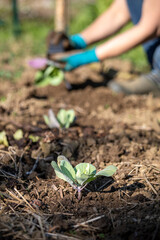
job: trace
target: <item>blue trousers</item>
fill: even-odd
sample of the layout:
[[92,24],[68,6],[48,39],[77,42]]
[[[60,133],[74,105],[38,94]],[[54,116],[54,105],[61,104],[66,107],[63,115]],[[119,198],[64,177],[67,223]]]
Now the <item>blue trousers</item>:
[[[143,44],[144,51],[146,52],[147,57],[150,64],[153,69],[157,69],[160,70],[160,38],[155,38],[153,39],[148,41]],[[133,23],[136,24],[138,23],[141,17],[142,10],[143,0],[126,0],[127,2],[128,7],[130,12],[131,18]]]

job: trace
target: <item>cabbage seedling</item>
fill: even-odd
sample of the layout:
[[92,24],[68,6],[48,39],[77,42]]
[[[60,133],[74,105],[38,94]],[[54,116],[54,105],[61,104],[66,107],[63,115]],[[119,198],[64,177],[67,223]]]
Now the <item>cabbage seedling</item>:
[[48,111],[48,115],[43,115],[44,120],[47,126],[52,129],[53,128],[59,128],[60,126],[60,125],[57,119],[56,118],[56,117],[52,109],[49,109]]
[[73,168],[69,161],[65,156],[61,155],[57,157],[57,163],[54,161],[51,162],[51,164],[54,169],[56,176],[62,179],[70,184],[74,189],[78,191],[78,198],[80,201],[81,197],[81,191],[86,187],[88,183],[96,179],[97,177],[102,176],[110,177],[111,176],[115,173],[117,169],[116,167],[112,165],[108,166],[102,170],[96,173],[96,167],[89,163],[81,163],[77,165]]
[[58,86],[64,79],[64,72],[60,69],[54,66],[48,66],[46,69],[37,71],[36,75],[35,76],[35,83],[38,87],[39,86],[43,87],[49,85]]
[[32,140],[33,143],[35,143],[39,141],[40,137],[39,136],[35,136],[31,134],[27,137],[31,140]]
[[13,135],[13,136],[15,140],[19,140],[23,138],[23,131],[20,129],[18,129]]
[[73,109],[68,110],[62,109],[58,112],[57,117],[57,119],[60,124],[61,127],[64,128],[69,128],[72,123],[74,122],[75,118],[75,113]]
[[7,147],[9,146],[7,138],[6,133],[7,132],[3,131],[1,132],[0,133],[0,144],[1,144]]
[[49,108],[48,115],[49,116],[45,115],[43,116],[44,118],[45,123],[50,127],[48,128],[69,128],[72,123],[74,122],[75,118],[75,114],[74,110],[70,109],[70,110],[61,109],[58,113],[56,118],[54,113],[51,108],[50,110]]

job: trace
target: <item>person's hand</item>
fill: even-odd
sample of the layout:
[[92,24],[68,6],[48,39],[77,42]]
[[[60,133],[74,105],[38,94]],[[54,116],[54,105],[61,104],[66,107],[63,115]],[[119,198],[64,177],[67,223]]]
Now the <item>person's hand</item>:
[[96,50],[95,48],[93,49],[79,53],[63,58],[62,58],[58,61],[65,63],[64,70],[66,71],[70,71],[74,69],[83,65],[84,65],[94,62],[99,62],[99,60],[96,54]]
[[72,35],[69,37],[70,43],[75,49],[83,49],[87,47],[87,44],[84,38],[79,34],[74,34],[76,35]]
[[62,32],[51,31],[48,35],[46,39],[47,46],[48,48],[48,53],[46,54],[50,55],[58,53],[63,53],[61,52],[69,51],[74,49],[75,48],[71,45],[70,40],[66,34]]
[[72,35],[68,37],[65,33],[61,32],[51,31],[48,35],[46,40],[48,49],[48,55],[50,55],[60,53],[77,49],[82,49],[86,47],[87,45],[85,41],[81,35],[79,34]]

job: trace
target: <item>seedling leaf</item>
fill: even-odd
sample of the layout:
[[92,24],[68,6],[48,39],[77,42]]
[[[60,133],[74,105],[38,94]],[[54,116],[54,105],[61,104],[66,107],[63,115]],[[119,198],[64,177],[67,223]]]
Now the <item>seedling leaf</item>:
[[73,109],[68,110],[66,111],[67,113],[67,122],[65,127],[68,128],[69,128],[70,124],[74,122],[75,118],[75,113]]
[[73,187],[74,187],[74,184],[72,180],[61,171],[61,169],[60,169],[55,161],[52,161],[51,164],[55,171],[57,177],[58,177],[63,180],[67,182]]
[[61,126],[61,127],[68,128],[69,128],[71,124],[71,122],[72,124],[75,119],[75,114],[74,110],[71,109],[69,110],[62,109],[58,112],[57,117],[57,118]]
[[43,115],[44,121],[49,128],[50,126],[49,117],[47,115]]
[[75,166],[77,167],[74,168],[77,173],[78,169],[80,172],[85,174],[89,176],[91,175],[95,175],[96,174],[96,170],[95,166],[91,165],[93,164],[87,163],[81,163]]
[[81,163],[79,164],[74,168],[76,173],[76,179],[77,181],[80,185],[87,181],[87,179],[91,178],[92,177],[96,174],[96,169],[92,164],[88,163]]
[[63,173],[64,174],[71,179],[72,179],[73,183],[75,180],[75,171],[74,169],[68,160],[65,156],[60,155],[57,160],[59,168],[60,168]]
[[58,86],[64,79],[64,74],[62,70],[54,66],[49,66],[44,70],[37,71],[36,75],[35,76],[35,83],[37,86],[41,86],[41,87],[49,85]]
[[19,140],[23,138],[23,131],[20,129],[18,129],[14,134],[13,136],[15,140]]
[[33,143],[38,142],[40,138],[39,136],[29,135],[29,139],[31,139]]
[[48,78],[49,84],[54,86],[58,86],[64,79],[64,75],[63,71],[57,68],[51,66],[47,68],[44,74],[45,77]]
[[94,176],[104,176],[109,177],[113,175],[116,171],[117,169],[115,166],[111,165],[102,170],[95,174],[97,175]]
[[57,118],[61,126],[64,127],[67,120],[66,110],[64,109],[62,109],[58,112],[57,117]]
[[7,138],[6,133],[7,132],[3,131],[1,132],[0,133],[0,144],[2,144],[7,147],[9,146]]
[[38,71],[35,76],[35,85],[36,85],[40,87],[44,87],[49,85],[49,83],[50,79],[46,78],[44,78],[43,73],[43,71]]
[[51,66],[49,66],[45,69],[44,73],[44,77],[46,77],[50,75],[53,71],[54,69],[55,71],[55,68]]

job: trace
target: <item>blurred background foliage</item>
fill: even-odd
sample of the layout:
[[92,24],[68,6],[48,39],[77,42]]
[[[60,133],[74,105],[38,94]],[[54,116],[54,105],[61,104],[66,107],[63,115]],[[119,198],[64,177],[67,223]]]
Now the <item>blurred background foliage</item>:
[[[70,29],[72,33],[74,32],[78,32],[82,30],[91,23],[92,23],[94,19],[100,15],[106,8],[108,8],[113,1],[114,0],[99,0],[101,1],[96,0],[95,1],[91,1],[86,4],[85,1],[80,1],[82,2],[78,3],[79,7],[77,6],[77,2],[73,2],[72,5],[71,12],[71,22]],[[75,12],[72,13],[72,10],[73,11]],[[73,10],[74,8],[75,10],[75,11]],[[76,13],[77,10],[77,15]]]
[[[0,9],[0,53],[7,53],[12,61],[15,57],[32,56],[45,56],[46,50],[46,46],[45,39],[47,35],[50,30],[54,29],[54,0],[49,0],[44,3],[48,5],[48,9],[43,7],[42,0],[35,1],[37,0],[31,1],[19,0],[19,14],[20,20],[21,34],[19,37],[15,37],[13,33],[13,25],[12,8],[11,1],[1,0]],[[69,0],[69,9],[70,17],[68,27],[68,34],[72,34],[77,33],[85,28],[111,4],[114,0],[73,0]],[[141,46],[140,46],[135,49],[128,52],[119,57],[122,59],[127,59],[133,63],[136,70],[141,71],[146,71],[148,67],[147,61]],[[124,31],[132,26],[132,24],[128,24],[122,31]],[[51,6],[49,6],[49,1],[50,1]]]

